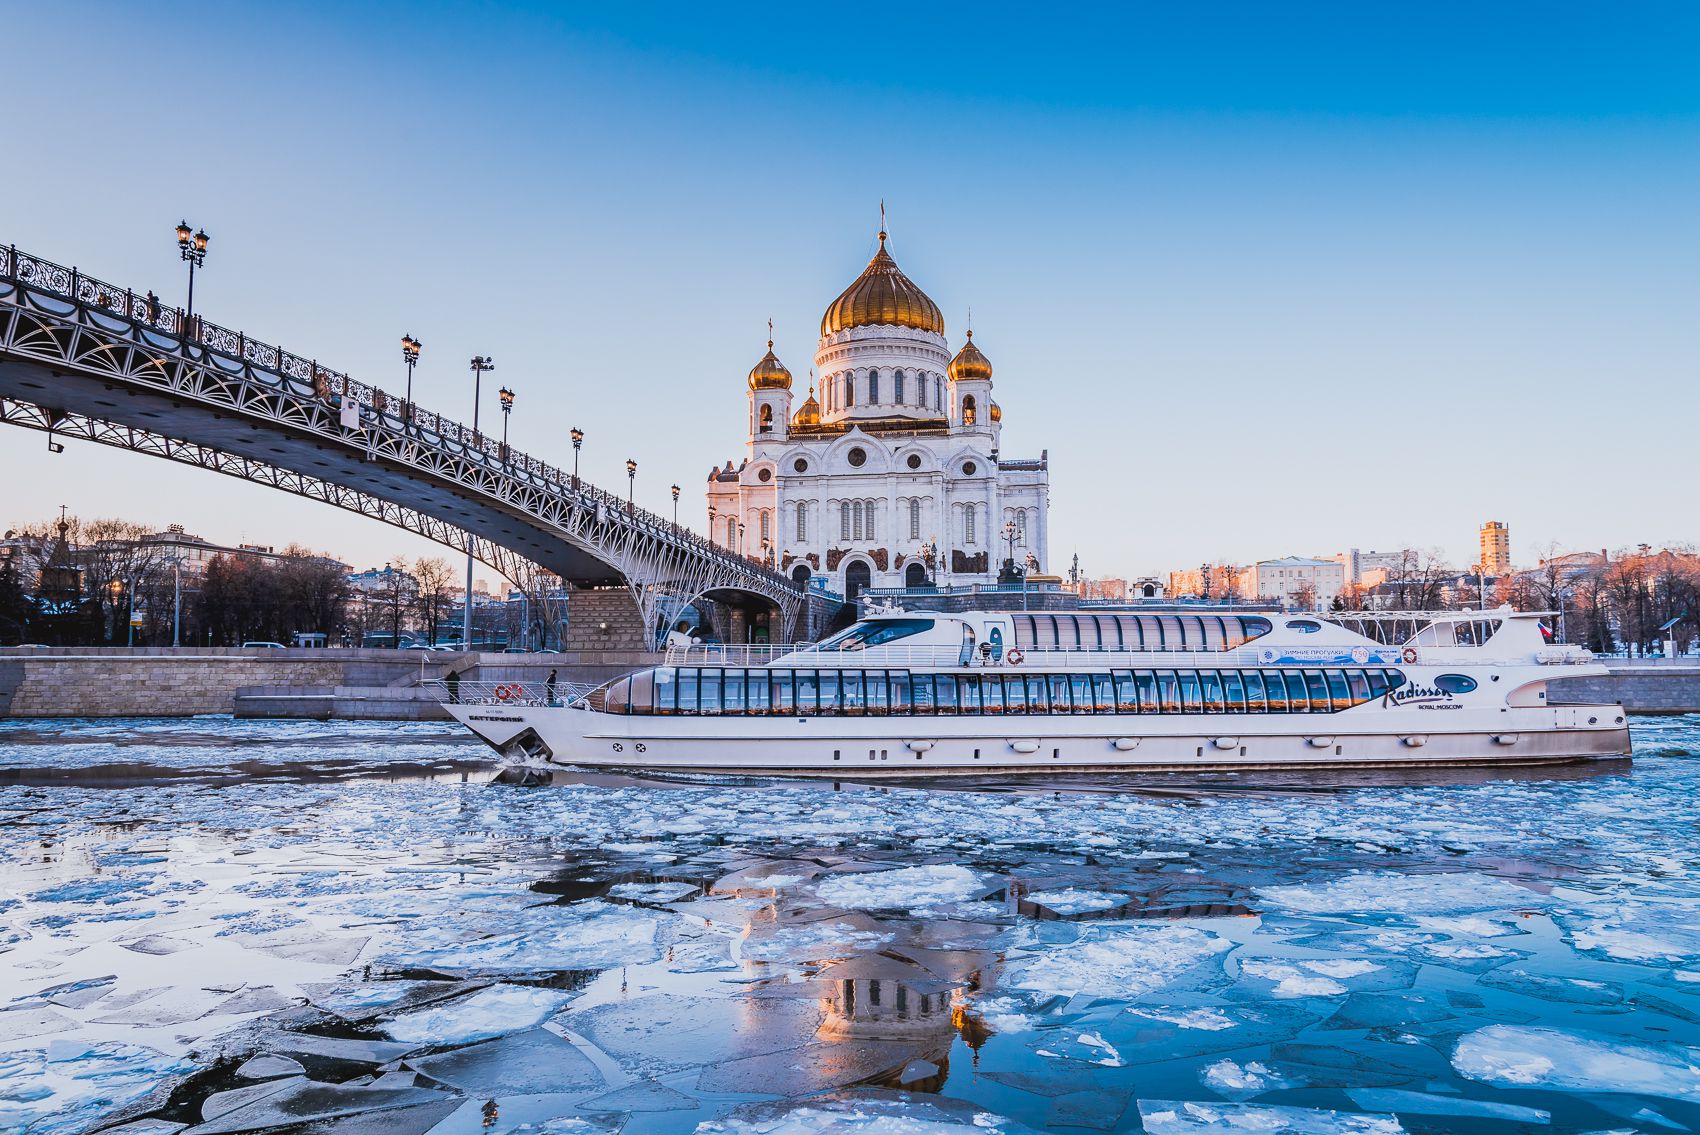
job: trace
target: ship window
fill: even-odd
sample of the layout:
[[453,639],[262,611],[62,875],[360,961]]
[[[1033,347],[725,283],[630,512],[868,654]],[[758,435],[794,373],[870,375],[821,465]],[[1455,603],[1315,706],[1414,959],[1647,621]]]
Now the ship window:
[[670,668],[658,668],[655,673],[657,713],[670,714],[677,711],[677,686],[676,671]]
[[840,670],[820,670],[816,682],[818,705],[818,711],[822,714],[837,714],[840,710]]
[[1201,675],[1201,684],[1204,713],[1220,713],[1225,711],[1225,707],[1221,675],[1214,671],[1204,671]]
[[[1289,712],[1288,697],[1282,674],[1279,670],[1259,671],[1256,676],[1261,678],[1266,688],[1267,697],[1266,712],[1275,713],[1284,713]],[[1248,672],[1248,678],[1253,677]]]
[[1311,670],[1303,672],[1303,678],[1308,688],[1308,707],[1310,712],[1329,712],[1331,707],[1326,683],[1321,671]]
[[913,702],[913,713],[922,715],[936,713],[934,675],[926,674],[911,674],[911,687]]
[[1072,708],[1074,713],[1092,713],[1095,706],[1092,675],[1076,674],[1070,678]]
[[1006,712],[1013,714],[1023,714],[1027,712],[1024,681],[1022,677],[1016,676],[1007,676],[1004,682]]
[[1093,675],[1093,683],[1095,690],[1095,707],[1097,712],[1104,713],[1112,713],[1116,711],[1117,703],[1114,679],[1109,673]]
[[1199,713],[1202,709],[1202,703],[1199,674],[1195,671],[1179,671],[1183,707],[1182,713]]
[[743,714],[746,708],[745,693],[745,675],[742,669],[729,669],[724,672],[722,703],[723,711],[729,714]]
[[1160,712],[1167,714],[1181,713],[1179,679],[1174,671],[1158,671],[1157,676],[1157,693]]
[[936,695],[935,700],[937,713],[952,714],[959,712],[958,691],[958,683],[955,675],[936,675],[935,689]]
[[755,669],[748,672],[747,679],[747,712],[754,714],[762,714],[768,712],[770,707],[769,688],[769,671],[762,669]]
[[1238,620],[1241,638],[1234,646],[1242,645],[1246,641],[1269,634],[1272,630],[1272,624],[1268,619],[1256,616],[1241,616]]
[[790,714],[795,711],[794,692],[795,686],[794,671],[774,671],[771,677],[771,702],[772,712],[776,714]]
[[957,679],[961,710],[965,714],[978,714],[982,712],[981,682],[978,676],[964,675]]
[[1140,713],[1158,713],[1161,709],[1156,674],[1152,671],[1137,671],[1134,675]]
[[1059,634],[1056,616],[1033,616],[1031,622],[1033,633],[1033,645],[1040,650],[1055,649],[1059,642]]
[[1070,684],[1068,674],[1052,674],[1045,677],[1049,688],[1048,695],[1049,709],[1051,713],[1064,714],[1071,712]]
[[1408,680],[1405,674],[1401,670],[1389,668],[1384,671],[1387,680],[1389,690],[1395,690],[1407,684]]
[[839,681],[843,711],[847,714],[862,715],[866,707],[864,678],[860,671],[845,670],[839,673]]
[[1477,682],[1472,677],[1461,674],[1442,674],[1437,676],[1432,680],[1432,684],[1445,691],[1456,694],[1463,694],[1471,692],[1477,688]]
[[1133,675],[1131,671],[1117,671],[1114,675],[1117,710],[1123,713],[1138,713],[1138,697]]
[[806,715],[817,713],[819,706],[819,687],[817,677],[814,671],[794,671],[796,707],[798,713]]
[[1206,649],[1205,643],[1206,639],[1204,627],[1204,620],[1201,616],[1190,615],[1181,617],[1183,650],[1200,651]]
[[1246,708],[1249,713],[1263,713],[1271,710],[1265,691],[1263,672],[1254,670],[1241,672],[1246,688]]
[[889,709],[889,693],[885,671],[875,671],[864,672],[863,678],[866,713],[877,715],[885,715]]
[[1365,672],[1361,670],[1346,671],[1346,677],[1349,687],[1351,696],[1350,700],[1351,704],[1360,704],[1370,700],[1373,695],[1370,692]]
[[700,712],[704,714],[718,714],[721,710],[721,670],[706,670],[700,671],[699,692],[700,699],[699,706]]
[[1293,619],[1284,623],[1287,629],[1306,634],[1317,632],[1321,630],[1321,624],[1313,620],[1303,619]]
[[1003,703],[1004,684],[1001,679],[994,675],[987,675],[981,683],[982,708],[984,713],[991,714],[1001,714],[1004,708]]
[[886,619],[858,623],[819,643],[810,649],[818,651],[835,650],[859,650],[892,642],[931,630],[935,625],[935,620],[912,618],[908,619]]
[[1040,675],[1027,675],[1025,679],[1026,701],[1029,713],[1042,714],[1049,711],[1049,702],[1046,679]]
[[1365,676],[1369,690],[1370,698],[1380,698],[1389,692],[1390,688],[1386,671],[1372,669],[1365,672]]
[[911,689],[911,675],[906,671],[889,671],[890,701],[891,709],[894,714],[908,714],[912,709]]
[[677,705],[679,713],[690,714],[698,713],[698,671],[692,668],[678,670],[678,684]]
[[1222,673],[1224,692],[1224,702],[1226,711],[1232,713],[1244,713],[1247,709],[1243,679],[1239,671],[1230,670]]
[[1354,702],[1347,684],[1345,672],[1340,670],[1330,670],[1326,672],[1329,691],[1334,711],[1350,707]]

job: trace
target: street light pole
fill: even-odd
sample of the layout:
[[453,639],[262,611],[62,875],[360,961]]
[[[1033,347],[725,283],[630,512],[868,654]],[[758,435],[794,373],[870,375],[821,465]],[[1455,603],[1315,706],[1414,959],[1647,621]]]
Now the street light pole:
[[674,528],[678,529],[678,507],[681,491],[679,484],[674,484],[670,486],[673,508],[673,520]]
[[625,464],[628,475],[628,515],[635,515],[634,493],[635,489],[635,474],[638,466],[634,459],[628,459]]
[[573,473],[572,486],[576,493],[579,487],[579,457],[584,435],[580,428],[575,427],[570,430],[573,452]]
[[186,319],[192,326],[193,314],[193,291],[195,268],[204,264],[209,237],[203,229],[192,232],[187,222],[183,220],[175,230],[181,259],[189,264],[189,273]]
[[504,386],[499,392],[503,415],[502,457],[506,461],[508,450],[508,426],[515,395],[514,392]]
[[404,333],[402,340],[402,347],[407,376],[406,395],[404,401],[404,416],[410,423],[413,416],[412,386],[414,368],[418,360],[422,343],[412,338],[410,333]]
[[181,582],[180,577],[181,557],[174,557],[172,561],[174,577],[174,607],[173,630],[173,647],[180,647],[181,615]]
[[[472,647],[473,617],[472,595],[473,589],[474,559],[470,538],[467,556],[463,619],[463,649],[470,651]],[[471,359],[470,366],[475,376],[475,396],[473,422],[474,436],[478,434],[478,414],[482,373],[493,369],[493,360],[485,356],[475,356]]]

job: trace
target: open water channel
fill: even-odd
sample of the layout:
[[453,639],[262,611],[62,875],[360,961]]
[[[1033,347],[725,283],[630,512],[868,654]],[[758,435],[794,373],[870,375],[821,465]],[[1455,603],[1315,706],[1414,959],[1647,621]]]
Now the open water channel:
[[128,1135],[281,1131],[335,1135],[855,1132],[926,1135],[1056,1129],[1178,1133],[1667,1132],[1700,1128],[1700,717],[1635,720],[1635,763],[1556,773],[1308,779],[1290,776],[907,786],[560,776],[542,788],[497,783],[485,750],[449,724],[239,722],[225,719],[0,722],[0,1131],[46,1135],[116,1128]]

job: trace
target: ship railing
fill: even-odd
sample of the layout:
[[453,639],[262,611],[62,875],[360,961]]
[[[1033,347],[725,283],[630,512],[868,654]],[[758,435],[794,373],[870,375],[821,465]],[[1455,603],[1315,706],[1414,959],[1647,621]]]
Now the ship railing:
[[1017,671],[1039,669],[1145,667],[1156,665],[1219,666],[1258,665],[1259,651],[1250,647],[1208,652],[1161,652],[1091,649],[1066,650],[1031,648],[1005,649],[1001,656],[974,648],[965,662],[961,645],[881,645],[858,650],[818,649],[808,643],[792,645],[728,645],[710,644],[668,647],[664,661],[671,666],[765,666],[776,663],[793,668],[876,668],[943,669],[963,667]]
[[597,684],[557,682],[551,691],[546,682],[494,682],[436,679],[425,682],[439,694],[442,701],[454,704],[523,707],[569,707],[580,703],[597,688]]

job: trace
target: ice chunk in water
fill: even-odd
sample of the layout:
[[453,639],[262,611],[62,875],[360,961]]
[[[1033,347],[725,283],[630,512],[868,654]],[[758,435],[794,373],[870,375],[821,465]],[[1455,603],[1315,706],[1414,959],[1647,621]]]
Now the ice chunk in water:
[[1231,1104],[1141,1100],[1138,1104],[1146,1135],[1194,1135],[1201,1132],[1237,1132],[1261,1135],[1404,1135],[1404,1129],[1394,1116],[1357,1114],[1315,1109],[1239,1103]]
[[893,938],[889,933],[860,929],[837,922],[818,922],[807,924],[783,927],[768,933],[753,934],[741,943],[741,956],[751,961],[777,962],[817,961],[876,950]]
[[1700,958],[1700,911],[1662,904],[1642,903],[1626,903],[1612,907],[1593,908],[1580,913],[1560,912],[1554,919],[1567,931],[1576,949],[1598,956],[1629,962],[1680,962]]
[[1319,885],[1278,886],[1259,889],[1258,895],[1266,902],[1292,910],[1321,914],[1367,913],[1418,915],[1528,908],[1547,905],[1545,897],[1499,878],[1470,873],[1438,875],[1404,875],[1385,873],[1357,873]]
[[1055,890],[1031,892],[1023,896],[1024,900],[1043,907],[1058,915],[1067,916],[1117,908],[1131,901],[1128,895],[1068,887]]
[[1407,1114],[1491,1118],[1512,1122],[1544,1125],[1550,1123],[1551,1116],[1547,1111],[1523,1106],[1390,1088],[1357,1088],[1347,1090],[1347,1094],[1358,1106],[1374,1110]]
[[1133,1006],[1127,1012],[1152,1020],[1172,1024],[1184,1029],[1212,1031],[1219,1031],[1234,1028],[1237,1023],[1222,1010],[1214,1007],[1184,1008],[1174,1007],[1149,1007]]
[[601,1087],[603,1079],[589,1059],[574,1045],[546,1029],[534,1029],[433,1056],[408,1060],[409,1067],[437,1081],[473,1095],[484,1097],[572,1092]]
[[648,884],[632,883],[617,884],[608,890],[609,896],[630,901],[657,903],[665,903],[674,901],[695,893],[699,890],[698,885],[682,882],[661,882]]
[[819,882],[815,893],[824,902],[843,908],[865,910],[918,910],[978,898],[990,889],[990,884],[979,874],[959,865],[926,865],[885,871],[838,875]]
[[1219,970],[1214,958],[1232,945],[1213,934],[1183,926],[1120,922],[1082,923],[1082,932],[1075,941],[1014,958],[1007,967],[1003,985],[1067,995],[1078,993],[1102,997],[1134,998],[1174,983],[1210,964],[1212,976]]
[[1281,999],[1294,999],[1303,997],[1344,995],[1349,991],[1343,980],[1378,972],[1384,968],[1381,964],[1358,959],[1290,960],[1253,958],[1240,961],[1241,974],[1273,983],[1272,996]]
[[658,953],[655,941],[659,924],[655,913],[623,905],[598,902],[587,902],[550,910],[547,920],[525,929],[474,939],[452,929],[421,928],[393,950],[381,955],[381,960],[392,965],[491,971],[598,969],[624,964],[643,964],[656,960]]
[[853,1097],[747,1105],[723,1119],[699,1124],[696,1135],[1024,1135],[1031,1130],[1016,1122],[951,1099]]
[[1203,1083],[1219,1093],[1232,1099],[1243,1099],[1266,1092],[1295,1086],[1297,1081],[1284,1076],[1259,1061],[1248,1061],[1242,1065],[1225,1058],[1204,1068],[1199,1075]]
[[1600,1006],[1617,1005],[1625,999],[1622,986],[1614,982],[1552,976],[1530,973],[1520,969],[1509,969],[1486,974],[1478,979],[1480,984],[1549,1001]]
[[1462,1036],[1454,1050],[1451,1063],[1462,1076],[1503,1087],[1544,1087],[1580,1091],[1620,1092],[1700,1101],[1700,1048],[1672,1045],[1652,1045],[1604,1035],[1525,1026],[1493,1025]]
[[188,1072],[195,1066],[185,1059],[166,1056],[150,1048],[118,1043],[87,1043],[77,1040],[54,1040],[46,1048],[0,1053],[0,1131],[29,1131],[30,1135],[80,1135],[97,1118],[143,1097],[172,1076]]
[[506,984],[487,986],[460,999],[433,1004],[429,1007],[392,1018],[383,1027],[385,1034],[399,1041],[438,1045],[465,1044],[531,1028],[546,1020],[572,999],[572,994],[550,989]]
[[1108,1067],[1123,1067],[1125,1063],[1117,1049],[1096,1032],[1078,1032],[1069,1031],[1060,1035],[1052,1034],[1036,1041],[1034,1050],[1038,1056],[1080,1060]]

